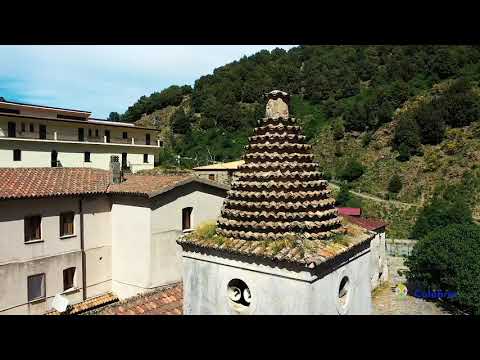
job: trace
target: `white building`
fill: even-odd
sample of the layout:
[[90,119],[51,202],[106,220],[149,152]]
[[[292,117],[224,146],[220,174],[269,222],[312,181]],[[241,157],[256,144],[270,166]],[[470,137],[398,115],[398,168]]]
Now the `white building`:
[[178,236],[205,221],[215,219],[219,214],[227,188],[222,185],[194,177],[176,176],[150,176],[128,175],[125,182],[111,184],[112,173],[106,170],[78,168],[0,168],[0,314],[41,314],[50,311],[55,294],[63,294],[73,304],[112,293],[121,299],[182,280],[180,247],[175,242]]
[[153,168],[163,142],[158,138],[159,130],[135,126],[134,124],[110,122],[91,118],[90,112],[11,102],[0,101],[0,167],[82,167],[108,169],[111,155],[117,155],[122,161],[122,166],[129,168],[133,172]]

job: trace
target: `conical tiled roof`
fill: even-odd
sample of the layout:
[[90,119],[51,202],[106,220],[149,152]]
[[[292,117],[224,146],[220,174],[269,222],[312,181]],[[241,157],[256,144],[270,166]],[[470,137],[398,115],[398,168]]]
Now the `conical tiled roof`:
[[311,146],[305,143],[306,139],[295,119],[290,117],[288,111],[289,94],[276,90],[267,94],[268,101],[266,111],[266,117],[259,121],[259,127],[255,128],[254,135],[249,138],[249,143],[246,147],[247,152],[244,156],[245,164],[239,166],[236,180],[232,184],[232,188],[228,193],[218,222],[217,233],[225,237],[243,240],[272,240],[301,235],[309,240],[326,239],[339,232],[341,223],[334,206],[335,200],[331,197],[327,181],[323,179],[311,152]]

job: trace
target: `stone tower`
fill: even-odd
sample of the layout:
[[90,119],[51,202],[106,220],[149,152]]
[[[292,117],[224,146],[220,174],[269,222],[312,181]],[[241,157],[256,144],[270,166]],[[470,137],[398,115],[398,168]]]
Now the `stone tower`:
[[295,119],[290,117],[288,107],[289,97],[287,93],[276,90],[267,94],[266,117],[259,121],[259,127],[255,128],[254,135],[249,138],[249,145],[246,146],[245,163],[239,167],[237,180],[233,182],[218,222],[218,234],[230,238],[249,240],[275,240],[294,236],[301,236],[313,240],[330,238],[340,231],[340,220],[334,207],[335,201],[330,195],[327,181],[323,180],[311,153],[311,145],[305,143],[305,138]]
[[249,140],[244,157],[245,163],[239,169],[238,175],[227,195],[217,223],[216,234],[209,237],[195,232],[181,237],[178,241],[182,248],[183,268],[184,314],[370,314],[371,304],[369,267],[370,261],[370,243],[375,235],[351,224],[343,223],[334,206],[335,201],[331,196],[327,181],[323,179],[311,152],[311,146],[305,143],[305,139],[295,119],[289,116],[289,97],[287,93],[276,90],[267,94],[266,113]]

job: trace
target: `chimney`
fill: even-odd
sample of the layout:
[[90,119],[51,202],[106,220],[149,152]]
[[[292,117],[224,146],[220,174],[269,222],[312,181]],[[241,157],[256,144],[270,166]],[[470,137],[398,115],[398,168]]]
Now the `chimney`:
[[116,184],[121,183],[123,179],[123,175],[120,164],[119,160],[119,156],[113,155],[111,157],[110,163],[111,179],[111,183]]

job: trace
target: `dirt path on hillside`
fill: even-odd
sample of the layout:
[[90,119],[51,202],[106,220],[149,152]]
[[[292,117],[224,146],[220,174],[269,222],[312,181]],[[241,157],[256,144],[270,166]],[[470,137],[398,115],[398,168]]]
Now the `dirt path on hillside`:
[[[363,198],[371,200],[377,202],[381,202],[385,203],[394,204],[401,207],[408,207],[406,208],[415,207],[419,207],[422,205],[409,203],[402,202],[395,200],[388,200],[377,197],[369,194],[361,193],[356,191],[350,190],[350,194],[351,193],[361,198]],[[340,189],[340,186],[331,182],[329,184],[336,189]]]

